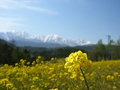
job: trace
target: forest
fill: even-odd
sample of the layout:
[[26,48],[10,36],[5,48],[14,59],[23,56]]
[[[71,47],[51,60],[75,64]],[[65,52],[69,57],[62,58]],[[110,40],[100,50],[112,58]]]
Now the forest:
[[15,41],[14,41],[10,43],[7,42],[1,39],[0,42],[0,64],[4,64],[6,63],[11,65],[15,65],[14,64],[19,62],[21,58],[22,59],[27,60],[27,61],[32,62],[39,56],[41,56],[44,61],[49,61],[52,57],[63,58],[67,57],[70,53],[80,50],[85,53],[87,53],[89,59],[93,61],[109,60],[113,60],[120,59],[120,40],[119,38],[116,42],[112,40],[110,40],[110,41],[107,45],[103,44],[102,39],[98,40],[97,44],[89,46],[82,46],[70,47],[54,48],[50,48],[34,47],[19,47],[14,44]]

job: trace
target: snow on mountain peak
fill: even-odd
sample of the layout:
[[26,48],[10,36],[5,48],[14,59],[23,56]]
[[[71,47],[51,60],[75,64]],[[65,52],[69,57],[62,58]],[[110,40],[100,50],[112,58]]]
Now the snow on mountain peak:
[[26,35],[28,34],[23,31],[19,32],[21,31],[14,30],[10,30],[12,31],[8,31],[7,33],[11,33],[17,35],[25,35],[26,33]]
[[80,39],[78,40],[73,40],[63,39],[57,35],[52,34],[50,35],[38,36],[30,35],[27,33],[23,31],[22,32],[15,30],[10,31],[5,33],[4,32],[0,32],[0,38],[8,41],[14,39],[14,40],[18,40],[27,41],[25,40],[35,42],[51,43],[58,43],[62,45],[75,46],[82,45],[93,44],[91,42]]
[[9,32],[15,33],[16,31],[17,30],[12,30]]
[[54,41],[55,41],[60,37],[57,35],[52,34],[50,35],[43,36],[41,37],[44,42],[50,42],[54,43]]

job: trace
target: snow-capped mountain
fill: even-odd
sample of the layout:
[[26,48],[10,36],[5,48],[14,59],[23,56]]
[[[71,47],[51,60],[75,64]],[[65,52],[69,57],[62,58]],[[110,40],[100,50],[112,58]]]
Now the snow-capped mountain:
[[29,41],[37,43],[55,43],[63,45],[72,46],[84,45],[93,44],[91,42],[82,40],[82,39],[77,40],[73,40],[63,39],[57,35],[52,35],[54,34],[49,35],[39,36],[30,35],[27,33],[22,31],[22,32],[14,30],[13,31],[5,32],[0,32],[0,39],[6,40],[7,41],[14,40],[19,41],[17,40],[21,41],[25,41],[29,42]]

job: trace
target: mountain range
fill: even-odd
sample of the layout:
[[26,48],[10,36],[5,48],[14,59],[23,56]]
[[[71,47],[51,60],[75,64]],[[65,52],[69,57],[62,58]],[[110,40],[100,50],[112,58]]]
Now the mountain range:
[[57,35],[52,35],[54,34],[48,35],[39,36],[31,35],[23,31],[11,30],[13,31],[4,32],[0,32],[0,39],[2,39],[9,42],[12,40],[15,40],[15,44],[18,46],[25,46],[40,47],[44,47],[51,48],[58,47],[73,46],[89,45],[93,44],[91,42],[80,39],[78,40],[73,40],[63,39]]

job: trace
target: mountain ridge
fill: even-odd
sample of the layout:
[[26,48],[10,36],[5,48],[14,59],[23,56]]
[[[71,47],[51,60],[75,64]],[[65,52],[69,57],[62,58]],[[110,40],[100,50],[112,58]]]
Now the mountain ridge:
[[21,41],[26,41],[38,43],[51,43],[63,45],[68,46],[80,46],[78,45],[82,46],[80,45],[86,45],[93,44],[91,42],[80,39],[76,40],[73,40],[63,39],[57,35],[52,34],[50,35],[45,35],[41,36],[31,35],[23,31],[11,30],[13,31],[4,32],[0,32],[0,39],[2,39],[8,41],[12,40]]

